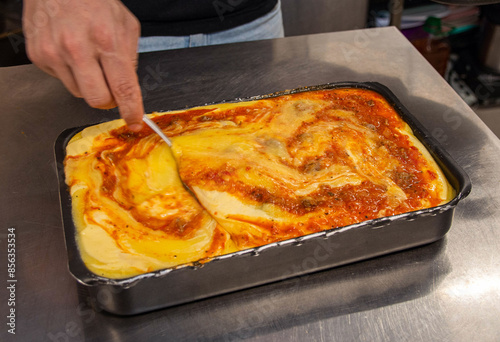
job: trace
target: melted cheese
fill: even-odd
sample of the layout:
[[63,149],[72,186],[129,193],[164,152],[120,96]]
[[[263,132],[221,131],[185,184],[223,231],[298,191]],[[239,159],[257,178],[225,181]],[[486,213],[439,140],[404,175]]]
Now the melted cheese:
[[173,141],[172,153],[148,127],[138,133],[130,133],[119,120],[87,128],[71,140],[67,147],[66,170],[67,182],[71,189],[74,220],[83,259],[91,271],[107,277],[121,278],[150,271],[209,259],[214,256],[367,220],[440,205],[453,198],[453,190],[429,153],[383,97],[371,91],[355,89],[340,89],[301,93],[256,101],[224,104],[194,108],[189,110],[150,115]]
[[112,278],[121,278],[200,260],[235,250],[228,234],[218,226],[192,195],[183,186],[178,176],[176,165],[169,148],[164,144],[159,143],[153,135],[146,136],[135,144],[112,137],[107,131],[96,136],[91,134],[95,127],[77,136],[68,144],[65,170],[72,197],[73,217],[77,231],[80,250],[83,260],[91,271],[99,275]]

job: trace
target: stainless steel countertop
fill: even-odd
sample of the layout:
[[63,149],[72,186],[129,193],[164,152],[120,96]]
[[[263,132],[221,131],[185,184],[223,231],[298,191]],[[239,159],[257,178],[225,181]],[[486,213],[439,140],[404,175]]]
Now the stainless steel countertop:
[[[500,141],[395,28],[382,28],[287,38],[275,40],[144,54],[140,57],[139,74],[147,111],[173,109],[227,99],[263,94],[296,87],[341,81],[376,81],[388,86],[470,175],[473,186],[472,193],[457,207],[452,228],[445,238],[433,244],[297,278],[137,316],[120,317],[92,310],[85,295],[68,272],[59,204],[57,174],[53,153],[53,144],[60,132],[67,128],[117,118],[117,112],[90,109],[82,100],[73,98],[58,82],[30,65],[0,69],[0,111],[2,126],[0,138],[0,285],[0,340],[5,341],[297,341],[500,341],[500,291],[500,181]],[[8,228],[16,228],[15,336],[8,332],[10,293],[7,269]]]

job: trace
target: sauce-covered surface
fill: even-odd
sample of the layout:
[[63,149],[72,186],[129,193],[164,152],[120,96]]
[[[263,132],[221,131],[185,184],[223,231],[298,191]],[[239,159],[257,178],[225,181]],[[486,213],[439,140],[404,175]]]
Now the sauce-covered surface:
[[151,117],[173,141],[173,155],[166,145],[148,128],[138,133],[130,133],[120,120],[88,128],[74,137],[67,147],[66,168],[67,182],[71,189],[74,219],[79,235],[80,250],[87,265],[94,273],[111,278],[119,278],[192,262],[205,261],[214,256],[372,219],[436,206],[451,200],[453,191],[438,166],[407,125],[381,95],[369,90],[351,88],[303,92],[255,101],[214,105],[182,111],[155,114]]
[[[114,304],[104,286],[89,297],[68,270],[68,261],[79,259],[74,248],[67,250],[63,232],[74,231],[69,215],[62,220],[57,185],[62,165],[54,166],[54,140],[69,128],[118,118],[117,112],[93,110],[82,100],[73,98],[59,81],[31,65],[0,69],[0,88],[6,96],[0,98],[3,127],[0,164],[2,209],[0,234],[3,270],[7,272],[8,227],[16,228],[16,335],[19,340],[120,341],[128,342],[161,340],[186,341],[217,341],[238,340],[265,342],[324,340],[385,342],[407,340],[468,342],[497,340],[500,311],[500,195],[500,141],[460,97],[419,54],[396,28],[372,28],[253,42],[140,54],[138,71],[147,112],[274,92],[303,86],[345,81],[377,81],[388,87],[435,141],[465,170],[472,180],[472,193],[456,207],[451,228],[444,238],[434,243],[290,279],[130,317],[122,318],[92,308],[96,303]],[[290,273],[295,268],[310,269],[312,258],[335,257],[346,245],[336,248],[320,237],[305,241],[301,246],[284,245],[263,250],[258,256],[243,256],[257,263],[268,255],[288,248],[296,253],[295,261],[284,260],[278,274]],[[195,274],[219,265],[241,261],[237,257],[206,263],[204,267],[170,272],[171,283],[163,283],[157,278],[150,279],[161,290],[137,293],[137,305],[149,298],[155,303],[162,292],[171,293],[172,286],[179,283],[177,273]],[[328,231],[331,241],[359,230],[359,228]],[[142,282],[118,293],[129,304],[130,293],[148,282]],[[317,240],[321,250],[305,254],[300,250]],[[176,296],[190,290],[196,285],[183,281]],[[199,279],[197,286],[210,289],[215,282]],[[1,296],[7,311],[8,288],[4,286]],[[0,340],[10,341],[9,334],[5,325]],[[221,272],[218,276],[224,284],[232,276]],[[375,236],[394,224],[370,231]],[[426,222],[436,217],[421,217],[426,231]],[[359,240],[363,247],[373,241]],[[67,197],[63,189],[64,210]]]

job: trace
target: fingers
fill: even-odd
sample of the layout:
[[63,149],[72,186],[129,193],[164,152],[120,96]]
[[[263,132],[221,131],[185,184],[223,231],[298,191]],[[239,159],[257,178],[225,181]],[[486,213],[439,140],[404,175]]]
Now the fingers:
[[101,60],[101,64],[104,71],[108,86],[115,101],[119,108],[120,114],[131,130],[136,131],[140,130],[143,126],[142,117],[144,113],[141,91],[139,85],[134,63],[122,57],[116,58],[112,58],[108,56],[103,56]]
[[140,26],[138,20],[132,17],[127,17],[128,19],[120,26],[126,28],[126,30],[119,30],[114,41],[107,41],[102,47],[100,62],[103,71],[112,96],[119,108],[120,114],[131,130],[136,131],[142,129],[143,125],[142,119],[144,112],[141,90],[139,84],[136,72],[138,57],[137,48],[140,32]]
[[80,90],[82,96],[91,107],[102,109],[108,109],[116,107],[117,105],[105,78],[104,72],[98,60],[93,55],[89,55],[84,57],[81,61],[74,62],[72,69],[78,89]]
[[[66,63],[57,51],[49,46],[39,46],[35,44],[27,44],[28,50],[27,50],[30,60],[42,70],[54,77],[60,79],[65,86],[73,96],[81,98],[82,96],[70,66]],[[45,41],[49,40],[38,39],[36,42]]]
[[84,97],[76,81],[72,71],[68,65],[61,67],[56,70],[52,70],[48,73],[60,79],[64,85],[73,96],[80,98]]

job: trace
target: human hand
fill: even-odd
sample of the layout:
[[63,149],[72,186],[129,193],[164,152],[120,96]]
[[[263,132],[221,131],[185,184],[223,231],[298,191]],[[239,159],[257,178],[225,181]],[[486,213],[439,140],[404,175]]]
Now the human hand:
[[60,0],[56,1],[24,0],[23,25],[26,41],[27,54],[31,61],[45,72],[61,80],[66,87],[74,96],[82,98],[92,107],[103,109],[118,107],[120,114],[131,130],[136,131],[142,129],[143,106],[141,92],[136,72],[137,60],[137,45],[140,34],[140,23],[119,0]]

